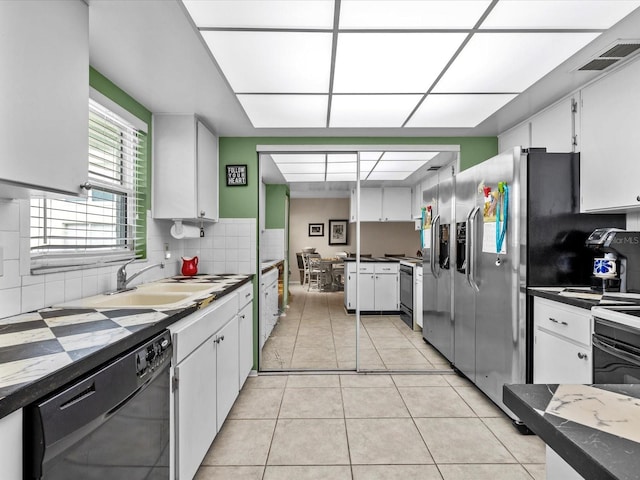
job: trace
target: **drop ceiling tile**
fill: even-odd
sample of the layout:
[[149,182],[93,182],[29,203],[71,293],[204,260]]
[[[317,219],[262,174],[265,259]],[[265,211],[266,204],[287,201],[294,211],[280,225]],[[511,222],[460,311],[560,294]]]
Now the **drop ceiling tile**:
[[332,28],[333,24],[334,0],[306,0],[302,2],[296,2],[288,0],[219,0],[213,1],[191,0],[182,0],[195,23],[199,28],[206,27],[272,28]]
[[420,99],[421,95],[334,95],[332,101],[330,127],[400,127]]
[[386,151],[382,157],[382,160],[418,160],[427,161],[433,158],[441,152],[409,151],[396,151],[398,152]]
[[335,163],[328,163],[326,169],[327,173],[332,173],[330,174],[339,173],[353,173],[354,177],[357,171],[357,162],[337,162]]
[[414,172],[428,161],[414,161],[392,160],[381,160],[376,166],[374,170],[376,172],[384,171],[387,172],[393,171]]
[[410,172],[404,171],[405,172],[395,171],[378,171],[374,170],[368,175],[367,180],[373,181],[374,180],[404,180],[414,172]]
[[318,154],[310,153],[288,153],[286,154],[270,154],[273,160],[276,164],[291,163],[325,163],[325,154],[323,153]]
[[598,33],[508,33],[478,33],[474,35],[435,87],[433,93],[482,93],[497,92],[501,93],[522,92],[571,56],[599,35]]
[[340,11],[340,29],[347,29],[404,29],[469,28],[473,27],[490,3],[489,1],[465,0],[427,1],[420,2],[413,0],[342,0]]
[[355,182],[356,180],[356,174],[355,172],[353,173],[327,173],[326,180],[327,182],[332,181],[350,181]]
[[429,95],[421,105],[405,127],[419,127],[423,128],[430,127],[448,127],[455,128],[474,127],[505,105],[517,95],[513,94],[465,94],[459,95],[453,94]]
[[333,93],[422,93],[426,92],[465,38],[467,34],[459,33],[339,33],[338,38]]
[[315,174],[325,174],[325,163],[286,163],[284,164],[278,164],[278,168],[283,175],[292,174],[300,174],[304,173]]
[[202,31],[202,36],[235,93],[328,93],[332,42],[332,33],[298,32],[250,32],[228,31]]
[[359,157],[361,161],[364,160],[371,160],[376,161],[380,159],[383,153],[384,152],[365,151],[359,153]]
[[589,0],[500,0],[484,21],[480,28],[494,28],[498,29],[509,28],[545,29],[549,28],[566,29],[577,29],[581,28],[598,29],[608,29],[635,9],[640,6],[640,1],[621,0],[601,0],[597,1]]
[[322,174],[285,174],[284,177],[287,182],[325,182],[325,173]]
[[327,161],[330,163],[357,162],[357,154],[328,154],[327,157]]
[[238,98],[254,127],[259,128],[294,128],[315,127],[322,128],[326,126],[327,104],[327,95],[238,95]]

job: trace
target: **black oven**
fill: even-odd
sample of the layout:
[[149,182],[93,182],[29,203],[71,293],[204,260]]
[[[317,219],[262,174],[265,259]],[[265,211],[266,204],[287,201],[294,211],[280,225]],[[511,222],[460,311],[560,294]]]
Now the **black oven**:
[[603,308],[593,309],[594,321],[593,348],[593,384],[621,384],[640,383],[640,310]]
[[400,318],[413,330],[413,307],[414,271],[413,267],[400,264]]

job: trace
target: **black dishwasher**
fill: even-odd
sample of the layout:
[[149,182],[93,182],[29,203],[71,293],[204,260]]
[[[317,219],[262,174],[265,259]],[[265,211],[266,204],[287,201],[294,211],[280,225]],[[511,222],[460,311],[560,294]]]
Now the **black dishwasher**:
[[95,479],[124,480],[163,480],[169,478],[169,408],[170,386],[169,369],[172,352],[170,332],[164,332],[60,391],[28,407],[25,411],[25,478],[53,480],[91,480]]

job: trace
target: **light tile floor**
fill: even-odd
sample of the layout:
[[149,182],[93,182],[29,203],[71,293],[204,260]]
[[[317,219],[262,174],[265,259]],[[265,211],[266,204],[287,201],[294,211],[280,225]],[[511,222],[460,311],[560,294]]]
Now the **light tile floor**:
[[[300,369],[319,370],[354,370],[356,365],[356,332],[355,315],[347,314],[344,308],[344,292],[327,292],[307,291],[306,286],[290,285],[292,296],[286,315],[281,317],[262,350],[261,371]],[[370,370],[401,371],[406,370],[419,371],[450,370],[450,363],[422,339],[422,332],[412,330],[397,316],[361,315],[360,342],[360,370]]]
[[506,416],[468,381],[453,374],[351,374],[339,375],[314,373],[305,375],[264,375],[248,379],[230,414],[200,467],[196,480],[463,480],[544,480],[544,444],[535,436],[522,436],[517,433]]

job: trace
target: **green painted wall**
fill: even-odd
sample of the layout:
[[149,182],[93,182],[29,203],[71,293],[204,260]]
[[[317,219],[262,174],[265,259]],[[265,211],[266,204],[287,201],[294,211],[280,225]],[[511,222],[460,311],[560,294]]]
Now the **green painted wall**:
[[285,199],[289,194],[289,189],[287,185],[276,185],[268,184],[266,187],[265,223],[265,228],[274,229],[280,229],[285,227],[286,204]]
[[[463,170],[493,156],[498,153],[498,142],[497,137],[221,137],[219,141],[220,179],[220,218],[258,218],[258,156],[256,150],[256,145],[346,145],[369,144],[419,144],[460,145],[460,169]],[[234,164],[248,164],[248,185],[244,187],[227,187],[225,166]]]

